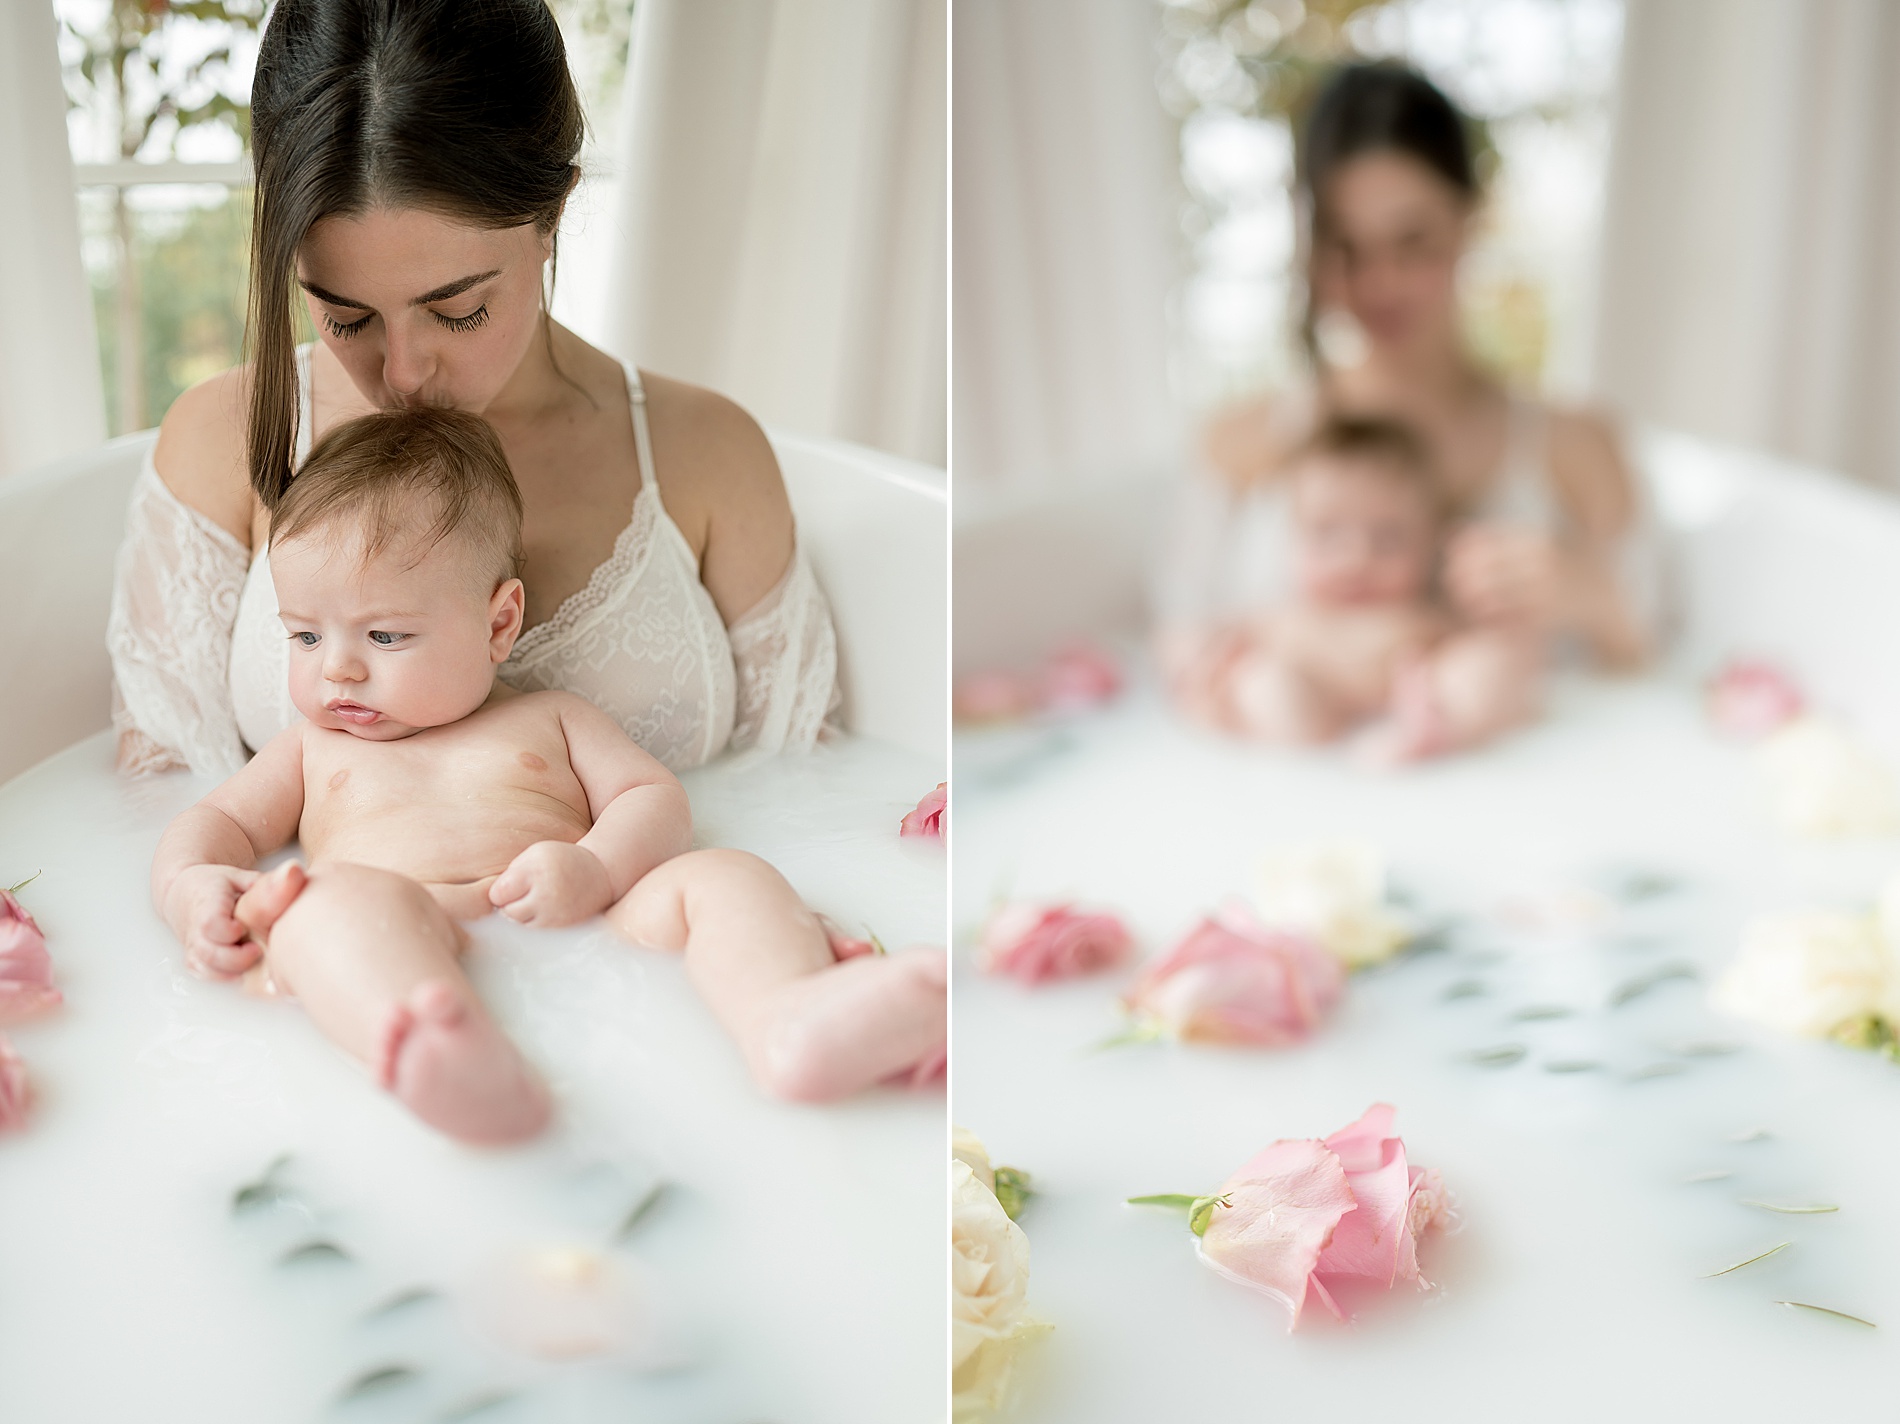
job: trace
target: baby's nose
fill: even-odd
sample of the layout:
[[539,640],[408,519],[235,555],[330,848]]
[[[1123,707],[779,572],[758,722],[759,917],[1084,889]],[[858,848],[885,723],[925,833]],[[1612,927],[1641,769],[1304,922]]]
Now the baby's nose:
[[334,652],[324,665],[324,676],[328,682],[361,682],[366,676],[367,670],[361,658]]

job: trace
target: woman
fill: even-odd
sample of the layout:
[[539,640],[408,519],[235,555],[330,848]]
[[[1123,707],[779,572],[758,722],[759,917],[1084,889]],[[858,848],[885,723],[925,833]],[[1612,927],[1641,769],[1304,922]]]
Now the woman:
[[[809,747],[835,702],[836,648],[828,607],[796,546],[789,502],[769,444],[745,412],[719,395],[625,368],[548,317],[543,286],[584,123],[558,30],[543,0],[461,5],[452,0],[279,0],[261,43],[251,105],[256,178],[248,363],[186,391],[165,416],[153,456],[135,490],[109,623],[121,765],[134,771],[178,767],[224,777],[294,717],[266,550],[270,510],[315,436],[374,407],[442,404],[482,414],[499,434],[523,495],[527,629],[501,675],[521,689],[560,687],[589,697],[670,768],[693,767],[727,747]],[[308,349],[292,344],[293,285],[319,337]]]
[[[1260,599],[1285,572],[1276,485],[1287,459],[1326,416],[1376,417],[1401,422],[1422,437],[1461,527],[1447,549],[1443,588],[1455,612],[1471,624],[1530,627],[1541,637],[1578,642],[1596,664],[1613,670],[1638,667],[1649,652],[1647,571],[1642,567],[1638,495],[1611,424],[1598,414],[1552,408],[1511,393],[1473,358],[1463,339],[1456,281],[1481,195],[1463,117],[1442,93],[1414,71],[1388,63],[1342,68],[1317,96],[1301,135],[1297,178],[1306,227],[1308,307],[1302,329],[1316,372],[1311,390],[1249,403],[1214,420],[1205,446],[1215,488],[1201,491],[1178,568],[1199,586],[1173,590],[1170,672],[1185,709],[1219,722],[1221,638],[1215,616]],[[1363,357],[1347,367],[1328,362],[1321,327],[1341,319],[1359,334]],[[1499,680],[1520,678],[1522,669],[1498,665]]]

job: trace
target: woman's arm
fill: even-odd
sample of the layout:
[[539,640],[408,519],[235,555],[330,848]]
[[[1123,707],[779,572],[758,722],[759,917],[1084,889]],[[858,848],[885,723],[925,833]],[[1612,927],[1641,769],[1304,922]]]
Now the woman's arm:
[[114,671],[114,714],[121,769],[147,772],[185,766],[204,774],[230,774],[245,760],[227,687],[230,639],[239,594],[248,567],[254,505],[244,464],[241,373],[231,372],[202,383],[180,397],[165,417],[151,462],[138,478],[128,510],[126,535],[117,562],[108,628],[108,648]]
[[1447,585],[1459,611],[1480,622],[1534,624],[1581,637],[1600,666],[1619,671],[1637,670],[1650,655],[1649,636],[1624,585],[1624,544],[1636,534],[1637,502],[1634,481],[1610,421],[1594,413],[1552,412],[1548,419],[1548,457],[1553,490],[1563,516],[1563,533],[1556,538],[1504,524],[1480,522],[1457,537],[1448,555]]

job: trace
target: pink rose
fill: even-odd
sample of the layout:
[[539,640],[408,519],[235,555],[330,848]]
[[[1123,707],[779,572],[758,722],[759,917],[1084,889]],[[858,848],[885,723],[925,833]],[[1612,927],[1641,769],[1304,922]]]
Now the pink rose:
[[1082,711],[1109,701],[1121,691],[1122,677],[1119,662],[1099,645],[1084,640],[1067,644],[1053,653],[1045,663],[1041,673],[1040,702],[1044,710],[1063,712]]
[[5,1038],[0,1038],[0,1132],[16,1129],[24,1126],[30,1102],[30,1089],[24,1064]]
[[11,893],[0,889],[0,1023],[27,1018],[60,1005],[63,997],[52,981],[52,966],[43,935],[36,923]]
[[1020,903],[1002,906],[987,920],[979,940],[979,965],[985,972],[1009,975],[1031,984],[1095,972],[1126,960],[1133,941],[1120,918],[1110,913],[1079,913],[1066,903],[1049,907]]
[[925,795],[914,810],[904,817],[900,825],[900,835],[908,837],[925,837],[941,839],[947,803],[947,783],[939,783],[933,791]]
[[1706,694],[1708,713],[1716,728],[1727,735],[1750,740],[1762,737],[1800,716],[1805,709],[1805,697],[1787,674],[1763,660],[1735,659],[1708,683]]
[[1303,1039],[1336,1003],[1344,986],[1345,970],[1338,959],[1306,935],[1263,928],[1242,907],[1232,905],[1218,917],[1204,919],[1143,972],[1123,1003],[1133,1014],[1155,1022],[1181,1040],[1281,1046]]
[[957,720],[968,722],[1007,722],[1027,716],[1035,708],[1036,692],[1026,679],[1016,673],[1003,670],[988,670],[970,675],[958,681],[953,698],[953,711]]
[[[1201,1257],[1219,1273],[1280,1300],[1290,1309],[1294,1329],[1310,1296],[1344,1319],[1332,1292],[1348,1279],[1388,1289],[1402,1281],[1429,1288],[1419,1271],[1416,1252],[1418,1236],[1442,1224],[1446,1214],[1445,1192],[1438,1172],[1409,1166],[1403,1142],[1392,1133],[1394,1109],[1378,1103],[1357,1122],[1324,1140],[1280,1140],[1258,1153],[1210,1197],[1192,1199],[1190,1222],[1198,1232]],[[1179,1205],[1185,1198],[1136,1199]]]

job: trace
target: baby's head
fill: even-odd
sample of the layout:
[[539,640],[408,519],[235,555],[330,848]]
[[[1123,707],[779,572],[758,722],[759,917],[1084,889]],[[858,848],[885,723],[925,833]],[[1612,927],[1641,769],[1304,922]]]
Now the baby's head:
[[290,691],[297,710],[315,725],[373,740],[393,740],[458,720],[482,706],[523,625],[522,586],[518,577],[523,506],[499,439],[481,418],[455,411],[419,409],[380,412],[341,424],[320,440],[271,513],[271,567],[283,624],[290,642]]
[[1290,459],[1288,473],[1296,549],[1296,576],[1301,594],[1311,602],[1335,606],[1403,603],[1418,600],[1430,591],[1444,512],[1426,449],[1408,427],[1386,419],[1335,417],[1326,420]]

